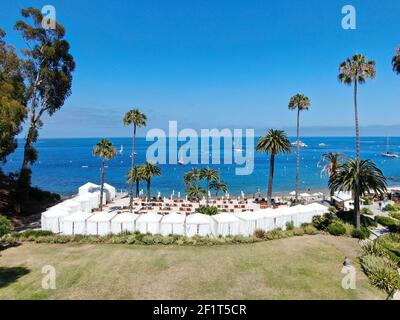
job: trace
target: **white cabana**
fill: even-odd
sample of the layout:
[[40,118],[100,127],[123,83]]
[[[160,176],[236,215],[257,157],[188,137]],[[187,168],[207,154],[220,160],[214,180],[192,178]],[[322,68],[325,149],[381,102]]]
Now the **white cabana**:
[[306,206],[307,207],[312,211],[312,212],[314,216],[318,216],[323,215],[329,211],[327,207],[319,203],[312,203]]
[[126,212],[122,212],[124,213],[117,214],[111,221],[111,232],[115,234],[121,233],[124,232],[132,232],[136,231],[135,223],[139,215],[134,213]]
[[63,206],[67,208],[71,213],[80,212],[81,210],[81,204],[74,200],[71,199],[64,201],[60,204]]
[[54,233],[58,233],[62,231],[62,220],[66,217],[72,214],[71,213],[71,212],[65,208],[61,206],[60,206],[53,208],[42,213],[41,216],[41,229],[44,230],[50,231]]
[[76,212],[66,217],[62,220],[62,232],[63,234],[72,235],[82,235],[86,234],[86,220],[92,216],[92,213]]
[[106,183],[104,183],[104,192],[106,195],[106,200],[107,202],[115,200],[116,196],[116,191],[115,187],[112,186]]
[[212,221],[210,217],[210,216],[198,213],[195,213],[190,215],[186,217],[186,235],[190,237],[197,235],[202,236],[212,235]]
[[279,209],[275,209],[267,208],[269,209],[260,210],[259,212],[263,214],[264,214],[264,226],[263,230],[268,231],[269,231],[273,230],[277,228],[276,225],[277,216],[280,214],[280,210]]
[[97,192],[93,193],[90,192],[83,195],[82,196],[89,198],[91,202],[91,205],[92,209],[100,207],[99,206],[100,201],[100,195],[96,193]]
[[266,230],[265,229],[265,216],[266,215],[259,211],[257,212],[243,212],[235,213],[235,215],[239,218],[240,222],[240,234],[249,236],[254,234],[254,232],[258,229]]
[[84,195],[80,195],[72,199],[73,200],[79,203],[80,203],[80,210],[84,212],[88,212],[88,213],[92,212],[93,206],[92,207],[93,199],[87,195],[89,195],[90,194],[86,194]]
[[136,230],[141,232],[142,233],[147,234],[145,233],[158,234],[160,233],[160,222],[163,216],[159,214],[152,212],[144,214],[142,214],[136,221]]
[[240,225],[240,221],[234,214],[230,213],[223,213],[212,216],[212,220],[214,221],[214,234],[217,236],[232,236],[239,235],[240,231],[239,227]]
[[182,214],[175,213],[173,212],[163,217],[160,224],[160,233],[163,235],[175,234],[178,235],[184,235],[185,233],[185,224],[186,216]]
[[100,186],[90,182],[87,183],[78,188],[79,195],[83,195],[87,193],[91,193],[94,192],[98,190],[100,190]]
[[101,212],[93,215],[89,218],[87,220],[87,225],[86,234],[93,235],[104,236],[110,234],[111,234],[111,220],[115,217],[117,213],[115,212]]
[[311,197],[311,194],[307,193],[300,193],[300,197],[304,198],[308,198]]

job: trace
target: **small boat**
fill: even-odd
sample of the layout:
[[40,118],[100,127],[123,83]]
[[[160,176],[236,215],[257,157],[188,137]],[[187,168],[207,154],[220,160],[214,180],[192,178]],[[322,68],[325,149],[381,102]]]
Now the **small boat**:
[[185,164],[183,159],[182,155],[181,155],[178,161],[179,166],[180,165],[184,165]]
[[319,147],[323,147],[328,146],[324,143],[320,143],[319,146]]
[[309,147],[308,146],[308,145],[301,141],[297,141],[299,142],[294,142],[292,144],[293,146],[297,146],[297,143],[298,143],[300,147],[305,148]]
[[121,145],[119,152],[121,154],[122,154],[124,149],[123,145]]
[[382,158],[383,157],[390,158],[399,158],[400,156],[398,154],[392,153],[390,152],[389,147],[389,137],[387,137],[387,149],[386,153],[381,153]]
[[88,168],[88,166],[86,165],[82,165],[81,168]]

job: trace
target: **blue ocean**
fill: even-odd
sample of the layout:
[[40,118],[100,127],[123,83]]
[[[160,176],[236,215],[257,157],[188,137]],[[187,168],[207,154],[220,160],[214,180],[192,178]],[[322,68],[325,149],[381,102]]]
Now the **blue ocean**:
[[[40,139],[36,145],[39,152],[39,159],[32,167],[32,181],[35,186],[64,195],[71,195],[76,193],[79,186],[89,181],[99,184],[101,160],[92,155],[93,146],[98,142],[99,138],[80,138],[78,139]],[[327,176],[321,176],[321,167],[317,166],[322,154],[329,152],[339,152],[349,157],[355,157],[355,139],[351,137],[302,137],[301,141],[309,146],[301,149],[301,162],[300,187],[301,191],[327,190]],[[252,174],[240,176],[235,174],[236,164],[210,164],[211,167],[220,171],[221,180],[227,183],[230,195],[238,195],[243,191],[246,195],[266,191],[269,171],[269,157],[263,153],[254,153],[254,169]],[[400,153],[400,137],[391,137],[388,141],[387,137],[361,137],[361,154],[363,159],[371,159],[381,168],[388,179],[388,185],[400,185],[400,158],[391,159],[382,157],[380,153],[388,151]],[[127,190],[126,174],[130,166],[131,138],[109,138],[118,150],[124,150],[106,164],[106,181],[120,190]],[[184,173],[194,167],[205,167],[205,165],[194,165],[164,164],[160,166],[163,175],[152,179],[152,190],[153,194],[160,192],[162,196],[169,196],[173,190],[185,195],[185,186],[183,180]],[[286,193],[295,189],[295,154],[294,149],[291,155],[277,156],[276,161],[274,183],[274,192]],[[19,146],[15,153],[9,156],[7,163],[3,167],[4,172],[14,172],[19,170],[22,162],[22,152],[23,142],[19,140]],[[154,142],[149,142],[144,138],[137,138],[135,150],[136,154],[135,163],[144,163],[146,156],[146,150]],[[144,182],[141,188],[145,189]],[[221,144],[221,156],[223,147]],[[291,138],[292,143],[296,140]]]

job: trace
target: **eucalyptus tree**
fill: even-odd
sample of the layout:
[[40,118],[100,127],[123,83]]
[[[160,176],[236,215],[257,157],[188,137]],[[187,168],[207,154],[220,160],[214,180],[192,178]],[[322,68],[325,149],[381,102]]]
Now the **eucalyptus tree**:
[[[357,172],[360,170],[360,133],[359,128],[358,105],[358,86],[365,83],[367,79],[374,79],[376,75],[375,61],[371,60],[369,61],[365,55],[360,54],[356,54],[343,61],[340,65],[338,78],[340,82],[346,85],[353,86],[354,111],[355,117],[356,145],[356,162]],[[359,216],[360,205],[359,201],[360,191],[357,187],[355,190],[355,201],[354,206],[355,216]],[[358,176],[356,173],[356,179]]]
[[[132,147],[131,162],[131,170],[133,170],[134,166],[135,149],[136,135],[137,128],[142,128],[140,127],[146,126],[147,120],[147,116],[138,109],[132,109],[126,113],[123,120],[125,126],[126,125],[133,125]],[[129,179],[130,191],[129,195],[130,197],[130,203],[129,201],[130,212],[132,212],[133,204],[133,181]]]
[[296,133],[297,131],[296,138],[297,136],[296,145],[296,186],[295,193],[296,203],[298,200],[299,189],[300,167],[300,112],[308,110],[311,105],[310,99],[303,94],[299,93],[293,96],[292,96],[287,107],[291,110],[297,110],[297,124],[296,129],[297,127]]
[[103,139],[95,145],[93,151],[93,155],[101,158],[101,174],[100,203],[100,210],[102,210],[103,204],[104,181],[105,171],[105,162],[112,158],[116,156],[116,152],[117,153],[115,148],[110,141],[106,139]]
[[151,199],[151,180],[153,177],[160,176],[161,174],[161,169],[156,165],[150,162],[146,162],[142,167],[141,169],[143,180],[145,180],[147,184],[147,196],[149,202]]
[[50,28],[46,29],[42,27],[43,16],[40,10],[32,7],[20,11],[25,20],[20,20],[16,22],[15,29],[20,32],[28,47],[23,52],[25,56],[24,65],[29,126],[25,142],[22,167],[20,174],[20,180],[29,184],[30,172],[30,165],[36,161],[37,157],[37,152],[33,145],[38,140],[38,131],[43,125],[43,115],[47,115],[51,116],[63,106],[67,97],[71,94],[72,78],[72,73],[75,68],[75,63],[73,57],[70,53],[70,45],[64,38],[66,33],[65,29],[60,23],[55,23],[55,28]]
[[[372,191],[383,196],[387,193],[387,181],[382,171],[377,167],[375,163],[370,160],[360,160],[360,163],[352,159],[348,159],[346,163],[338,167],[337,171],[329,177],[329,189],[336,191],[343,191],[352,192],[354,203],[356,199]],[[354,223],[357,228],[360,228],[360,215],[359,211],[354,210]]]
[[276,155],[290,153],[292,148],[292,146],[284,131],[282,130],[278,130],[270,129],[265,136],[261,137],[258,141],[256,147],[256,151],[261,152],[265,152],[270,155],[270,167],[267,196],[268,201],[268,205],[271,206],[272,202],[272,194],[273,182],[275,163],[275,159]]

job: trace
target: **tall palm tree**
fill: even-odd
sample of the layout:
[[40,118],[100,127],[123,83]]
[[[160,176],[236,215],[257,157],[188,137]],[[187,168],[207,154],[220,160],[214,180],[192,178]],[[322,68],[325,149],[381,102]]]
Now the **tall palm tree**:
[[[356,141],[356,156],[357,172],[359,171],[360,165],[360,134],[359,130],[358,107],[357,95],[358,93],[358,84],[364,84],[368,78],[374,79],[376,74],[375,61],[371,60],[370,62],[365,55],[360,54],[356,54],[348,58],[340,64],[339,69],[339,73],[338,77],[339,81],[347,85],[353,85],[354,89],[354,107],[355,119]],[[355,201],[354,206],[355,216],[359,216],[360,205],[359,202],[359,196],[355,196]],[[356,195],[360,195],[358,188],[355,189]]]
[[400,74],[400,47],[396,49],[396,54],[393,58],[392,61],[393,70],[398,74]]
[[[147,120],[147,116],[138,109],[132,109],[126,113],[123,120],[124,124],[125,125],[129,125],[133,124],[133,132],[132,145],[131,164],[131,168],[132,170],[134,166],[135,146],[136,134],[137,128],[142,128],[140,127],[146,126]],[[133,181],[130,181],[130,201],[129,205],[130,209],[130,212],[132,212],[133,202]]]
[[200,169],[194,168],[192,168],[192,169],[184,174],[184,183],[186,184],[187,188],[189,188],[194,185],[198,185],[197,184],[200,179]]
[[101,166],[101,178],[100,199],[100,210],[102,210],[103,206],[103,199],[104,185],[105,165],[105,161],[106,161],[116,156],[116,150],[115,148],[110,141],[106,139],[103,139],[95,145],[93,151],[93,155],[101,157],[102,161]]
[[261,152],[265,152],[270,155],[270,169],[268,185],[267,197],[268,201],[268,205],[271,206],[272,202],[272,193],[273,181],[275,162],[275,156],[279,154],[291,153],[292,146],[284,131],[282,130],[278,130],[270,129],[265,136],[261,137],[257,142],[256,151]]
[[[319,163],[318,162],[318,167],[321,163],[325,163],[325,164],[322,168],[321,173],[321,177],[324,173],[327,174],[329,178],[330,177],[336,173],[338,168],[342,165],[341,161],[344,157],[344,155],[340,153],[336,153],[331,152],[324,154],[323,154]],[[334,190],[331,189],[330,192],[331,197],[335,196],[334,195]]]
[[207,193],[202,187],[201,187],[197,185],[193,185],[188,188],[188,196],[193,199],[201,199],[199,198]]
[[310,99],[306,96],[303,94],[299,93],[293,96],[292,96],[289,102],[288,107],[290,110],[297,110],[297,130],[296,153],[296,189],[295,193],[296,203],[298,200],[299,187],[300,169],[300,134],[299,130],[300,126],[300,112],[304,110],[308,110],[311,105]]
[[[363,195],[372,191],[383,196],[387,191],[386,189],[387,185],[385,176],[372,160],[362,160],[358,163],[354,159],[349,159],[347,162],[338,168],[335,174],[331,175],[329,182],[329,189],[336,191],[351,191],[354,198],[354,204],[356,203],[356,199]],[[360,216],[359,211],[354,211],[354,223],[356,228],[360,228]]]
[[142,164],[141,172],[142,171],[143,178],[147,183],[147,196],[149,202],[151,199],[151,178],[156,176],[160,176],[161,175],[161,171],[159,167],[156,165],[150,162],[146,162],[143,166]]
[[200,171],[200,179],[205,179],[206,181],[206,193],[207,191],[206,197],[207,205],[208,207],[209,195],[210,185],[211,181],[215,180],[218,181],[219,179],[219,172],[208,167],[204,168],[203,167]]
[[127,176],[127,182],[131,184],[135,183],[136,185],[136,191],[135,196],[138,197],[139,197],[139,185],[141,180],[142,182],[143,178],[143,167],[141,166],[136,165],[128,171]]
[[226,183],[219,180],[211,180],[209,188],[215,190],[215,195],[218,196],[218,192],[221,191],[225,193],[227,192],[228,188],[227,184]]

